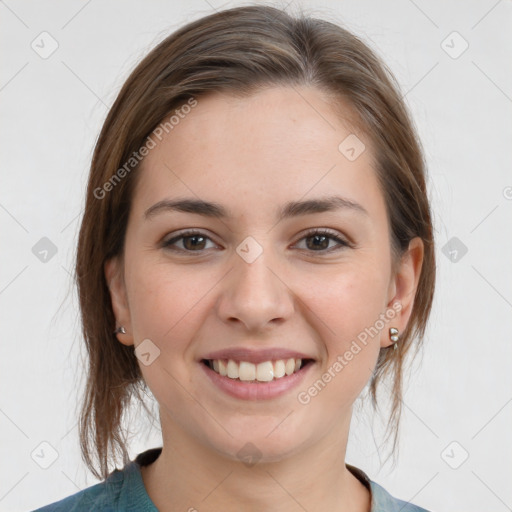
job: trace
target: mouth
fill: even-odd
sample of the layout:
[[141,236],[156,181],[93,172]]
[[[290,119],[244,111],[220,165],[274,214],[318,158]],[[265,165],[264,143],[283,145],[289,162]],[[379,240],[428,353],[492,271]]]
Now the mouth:
[[238,382],[265,383],[280,380],[302,371],[315,361],[310,358],[286,358],[263,361],[255,363],[249,361],[229,359],[202,359],[201,362],[211,370],[221,376]]
[[314,369],[318,362],[309,354],[282,347],[261,348],[257,349],[245,346],[232,347],[203,354],[197,362],[207,379],[209,384],[213,384],[212,392],[217,390],[237,399],[246,400],[271,400],[289,394],[303,382]]

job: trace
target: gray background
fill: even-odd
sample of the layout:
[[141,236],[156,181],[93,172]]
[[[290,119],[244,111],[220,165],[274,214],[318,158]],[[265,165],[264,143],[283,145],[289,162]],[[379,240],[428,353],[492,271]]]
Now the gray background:
[[[383,57],[398,78],[424,144],[430,175],[429,187],[435,217],[438,264],[437,294],[423,357],[417,361],[405,392],[400,456],[395,470],[388,464],[380,468],[382,428],[378,420],[372,426],[370,413],[354,417],[346,461],[361,468],[394,495],[435,511],[512,510],[511,372],[512,248],[512,175],[511,171],[512,101],[512,5],[510,1],[331,1],[276,3],[293,13],[298,4],[313,14],[347,25]],[[0,510],[30,510],[69,495],[96,482],[80,460],[76,424],[77,400],[83,381],[77,304],[70,278],[89,162],[102,122],[127,74],[149,49],[183,23],[224,7],[242,4],[199,0],[184,2],[107,0],[27,2],[0,0],[0,40],[4,50],[0,86],[2,165],[0,208],[2,263],[0,267],[0,312],[2,320],[0,423]],[[130,425],[132,455],[160,444],[160,434],[134,410]]]

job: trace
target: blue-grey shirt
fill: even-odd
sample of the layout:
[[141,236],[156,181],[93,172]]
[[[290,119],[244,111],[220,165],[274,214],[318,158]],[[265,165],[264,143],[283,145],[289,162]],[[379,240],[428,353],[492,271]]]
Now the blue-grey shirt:
[[[144,486],[140,467],[150,464],[160,455],[162,447],[148,450],[140,454],[121,470],[117,469],[112,472],[106,480],[87,488],[61,500],[38,509],[32,512],[152,512],[158,512],[158,510],[148,495]],[[373,481],[360,469],[347,464],[347,468],[371,491],[371,512],[428,512],[427,510],[404,501],[394,498],[383,488]]]

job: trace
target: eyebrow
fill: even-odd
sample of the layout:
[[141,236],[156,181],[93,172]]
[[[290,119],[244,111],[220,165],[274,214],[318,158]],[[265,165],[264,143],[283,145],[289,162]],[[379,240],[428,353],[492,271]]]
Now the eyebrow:
[[[330,197],[299,201],[292,201],[285,204],[278,212],[277,219],[280,221],[286,219],[310,214],[341,210],[348,210],[368,216],[368,211],[360,204],[339,196],[330,196]],[[181,198],[177,199],[165,199],[158,202],[146,210],[143,217],[148,220],[161,213],[175,211],[195,214],[207,217],[221,219],[225,219],[233,217],[227,209],[219,203],[206,201],[190,198]]]

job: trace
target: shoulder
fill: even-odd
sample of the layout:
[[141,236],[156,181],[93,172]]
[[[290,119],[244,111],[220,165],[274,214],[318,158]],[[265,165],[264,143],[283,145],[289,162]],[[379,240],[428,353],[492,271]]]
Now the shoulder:
[[101,511],[107,512],[109,510],[114,510],[118,496],[115,486],[108,490],[109,482],[105,481],[82,490],[59,501],[47,505],[32,512],[64,512]]
[[371,512],[429,512],[429,511],[411,503],[398,499],[394,497],[382,487],[378,484],[372,481],[370,481],[372,497],[372,505]]
[[[127,494],[132,494],[136,491],[130,483],[134,476],[134,463],[132,462],[126,466],[121,471],[117,469],[104,481],[82,490],[59,501],[47,505],[32,512],[108,512],[118,510],[125,500],[131,500]],[[135,510],[130,507],[128,510]]]
[[429,511],[418,506],[394,497],[381,486],[370,479],[368,475],[361,469],[347,463],[346,466],[352,473],[358,479],[370,490],[371,496],[371,512],[429,512]]

